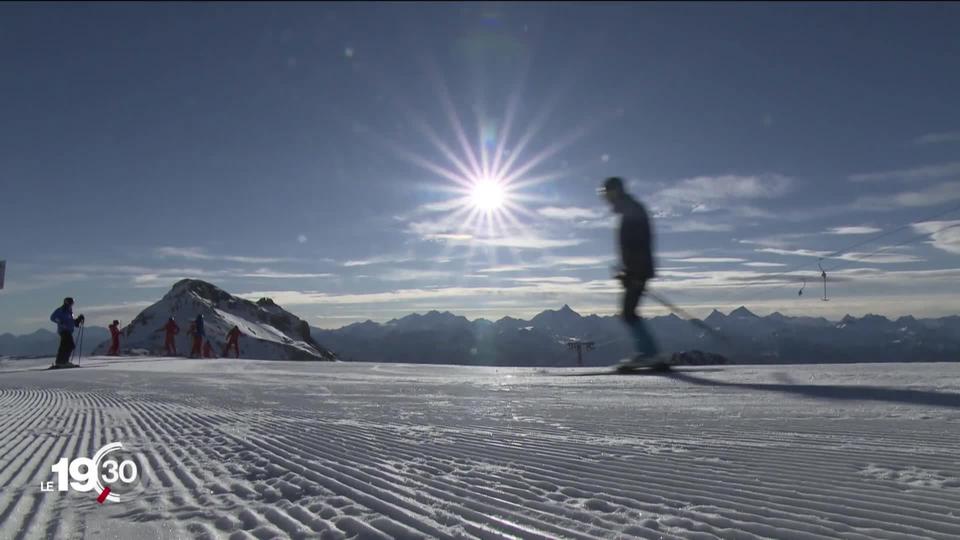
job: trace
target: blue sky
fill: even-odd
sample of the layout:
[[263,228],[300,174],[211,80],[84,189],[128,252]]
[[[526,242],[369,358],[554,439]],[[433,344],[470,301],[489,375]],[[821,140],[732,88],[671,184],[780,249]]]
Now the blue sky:
[[[50,311],[69,293],[95,323],[130,319],[182,277],[200,277],[247,297],[269,296],[315,325],[329,327],[438,308],[474,317],[524,316],[567,303],[581,312],[613,313],[618,287],[609,277],[615,251],[613,221],[595,190],[604,176],[622,175],[654,214],[660,275],[652,287],[699,315],[744,304],[760,313],[936,315],[960,313],[960,226],[960,179],[960,4],[478,4],[33,4],[0,5],[0,96],[0,259],[8,260],[6,286],[0,293],[0,331],[22,332],[45,326]],[[470,184],[493,181],[505,187],[504,208],[476,209]],[[818,261],[829,271],[828,302],[820,301]],[[865,245],[820,261],[820,257],[860,242]]]

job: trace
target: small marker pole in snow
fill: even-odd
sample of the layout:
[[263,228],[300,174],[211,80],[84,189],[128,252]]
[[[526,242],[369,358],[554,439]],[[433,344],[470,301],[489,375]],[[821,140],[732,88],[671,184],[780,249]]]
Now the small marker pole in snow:
[[821,271],[821,276],[823,281],[823,285],[824,293],[822,300],[825,301],[829,301],[827,294],[827,275],[820,262],[818,262],[818,266]]

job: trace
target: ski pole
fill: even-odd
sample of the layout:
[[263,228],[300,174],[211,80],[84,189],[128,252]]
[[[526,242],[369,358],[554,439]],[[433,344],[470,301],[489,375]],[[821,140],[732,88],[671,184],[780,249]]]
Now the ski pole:
[[706,331],[725,342],[728,342],[727,337],[705,323],[694,317],[685,311],[654,292],[647,290],[644,294],[652,298],[667,308],[674,313],[686,319],[691,323]]
[[78,349],[77,360],[76,364],[79,366],[82,355],[82,350],[84,331],[84,327],[82,324],[80,327],[79,338]]
[[[670,302],[661,296],[645,288],[643,295],[654,299],[675,314],[685,319],[689,322],[702,329],[725,343],[729,343],[728,338],[717,330],[689,314],[689,313]],[[620,268],[612,267],[616,279],[621,279],[622,271]]]

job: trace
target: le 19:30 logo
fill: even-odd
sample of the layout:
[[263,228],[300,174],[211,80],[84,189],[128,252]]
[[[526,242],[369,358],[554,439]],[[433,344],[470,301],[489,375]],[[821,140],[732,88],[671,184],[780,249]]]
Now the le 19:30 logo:
[[121,442],[112,442],[99,449],[92,458],[81,457],[71,460],[65,457],[58,460],[51,468],[51,472],[57,476],[56,482],[41,483],[41,491],[50,492],[55,491],[64,492],[72,490],[83,493],[94,491],[98,494],[97,501],[102,504],[106,501],[120,502],[121,498],[117,491],[123,493],[124,489],[135,484],[139,476],[139,471],[136,462],[129,460],[104,459],[111,453],[124,448]]

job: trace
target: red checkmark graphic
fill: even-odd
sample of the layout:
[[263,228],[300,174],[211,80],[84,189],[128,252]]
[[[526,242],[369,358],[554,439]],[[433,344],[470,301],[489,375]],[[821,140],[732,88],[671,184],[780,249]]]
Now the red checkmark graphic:
[[107,498],[110,492],[110,488],[109,487],[105,487],[100,495],[98,496],[97,501],[98,503],[103,504],[104,502]]

